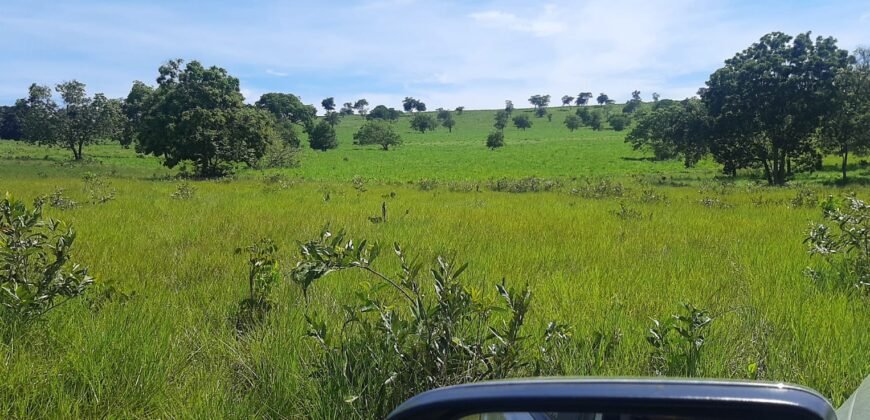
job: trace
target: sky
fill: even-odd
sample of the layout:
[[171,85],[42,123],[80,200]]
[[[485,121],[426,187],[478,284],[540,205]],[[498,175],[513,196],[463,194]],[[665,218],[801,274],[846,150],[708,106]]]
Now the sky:
[[111,97],[125,97],[135,79],[154,85],[158,67],[168,59],[181,58],[223,67],[240,80],[242,93],[250,103],[266,92],[290,92],[317,106],[323,98],[333,96],[338,104],[366,98],[372,106],[379,104],[400,108],[403,97],[412,96],[425,102],[431,108],[495,109],[511,98],[519,107],[533,94],[550,94],[555,102],[564,95],[587,91],[606,94],[621,103],[637,88],[647,100],[654,91],[666,99],[690,97],[724,61],[771,31],[793,34],[806,31],[837,38],[839,47],[850,50],[870,43],[870,0],[816,1],[593,0],[515,1],[378,0],[288,1],[266,0],[233,1],[93,0],[44,1],[30,0],[0,0],[0,104],[11,104],[25,94],[30,83],[53,85],[73,78],[86,83],[89,93],[102,92]]

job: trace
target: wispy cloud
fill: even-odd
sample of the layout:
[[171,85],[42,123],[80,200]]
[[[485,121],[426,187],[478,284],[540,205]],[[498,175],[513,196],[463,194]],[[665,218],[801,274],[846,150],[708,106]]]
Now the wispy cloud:
[[565,31],[566,27],[563,23],[547,17],[555,9],[549,4],[545,9],[544,16],[530,19],[519,18],[515,14],[497,10],[491,10],[469,14],[471,18],[492,28],[499,28],[531,33],[537,36],[548,36],[557,34]]
[[281,77],[285,77],[289,75],[289,73],[276,71],[271,69],[266,69],[265,73],[271,75]]

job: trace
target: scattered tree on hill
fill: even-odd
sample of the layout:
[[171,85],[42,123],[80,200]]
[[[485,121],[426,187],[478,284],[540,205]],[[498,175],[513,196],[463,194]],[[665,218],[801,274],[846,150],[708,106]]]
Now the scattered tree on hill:
[[341,120],[341,115],[337,112],[333,111],[329,111],[325,114],[324,119],[329,125],[333,127],[337,126],[340,122]]
[[388,108],[383,105],[378,105],[367,114],[366,119],[369,120],[376,120],[376,119],[388,121],[396,121],[401,117],[402,112],[394,109],[395,108]]
[[354,112],[353,103],[349,102],[345,102],[339,112],[341,116],[347,116],[354,115]]
[[582,121],[580,117],[576,115],[570,114],[565,118],[564,123],[568,129],[572,132],[578,129],[582,126]]
[[434,131],[437,127],[438,124],[435,118],[431,114],[426,114],[418,113],[411,118],[410,123],[411,128],[424,134],[427,131]]
[[631,94],[631,95],[633,101],[642,102],[641,93],[639,90],[634,90]]
[[18,100],[14,106],[0,106],[0,139],[15,140],[19,140],[23,137],[22,126],[22,122],[24,111],[24,100]]
[[726,61],[725,66],[711,75],[701,96],[716,127],[715,144],[710,148],[717,160],[727,166],[745,167],[754,163],[762,165],[769,184],[780,185],[785,183],[789,174],[788,166],[792,160],[815,161],[817,153],[812,141],[821,119],[832,110],[834,98],[834,78],[839,71],[845,69],[851,60],[848,52],[837,48],[834,38],[817,37],[814,42],[808,32],[793,37],[777,31],[766,35],[748,48]]
[[407,112],[413,112],[416,108],[417,105],[419,101],[411,97],[405,97],[403,101],[402,102],[404,111]]
[[547,116],[548,122],[552,122],[553,114],[551,113],[547,113]]
[[564,106],[569,106],[572,102],[574,99],[574,97],[573,96],[565,95],[561,98],[562,104]]
[[508,115],[512,114],[512,113],[514,109],[514,105],[512,101],[510,100],[505,100],[505,106],[504,110]]
[[134,81],[133,85],[121,108],[126,119],[120,141],[126,147],[136,142],[137,128],[140,127],[146,101],[153,92],[153,88],[140,81]]
[[448,132],[452,133],[452,128],[455,126],[456,122],[451,113],[445,110],[441,113],[437,114],[442,126],[448,129]]
[[532,126],[532,122],[528,116],[524,114],[513,117],[513,122],[516,128],[524,131]]
[[34,84],[30,86],[28,98],[22,102],[24,111],[22,125],[22,133],[25,140],[40,144],[63,147],[71,151],[75,160],[81,160],[83,156],[83,147],[116,134],[121,125],[122,117],[119,104],[110,100],[100,93],[87,97],[84,83],[74,80],[56,85],[55,90],[61,96],[62,104],[58,104],[53,100],[50,88]]
[[334,97],[329,97],[327,98],[326,98],[321,101],[321,105],[324,110],[328,112],[334,111],[336,107],[336,103],[335,102]]
[[541,109],[545,108],[549,105],[550,99],[550,95],[534,95],[529,98],[529,102],[537,109]]
[[303,104],[297,96],[287,93],[267,93],[262,95],[255,104],[256,107],[270,112],[279,122],[288,121],[305,126],[310,125],[316,115],[316,107]]
[[603,126],[603,117],[601,111],[595,110],[597,111],[592,112],[590,118],[589,125],[593,130],[598,131],[602,130]]
[[578,94],[576,99],[575,101],[576,105],[580,106],[582,105],[586,105],[588,102],[593,96],[594,95],[590,92],[583,92]]
[[364,116],[365,116],[368,111],[367,106],[368,108],[369,102],[365,99],[359,99],[354,103],[353,107],[359,115]]
[[623,113],[629,114],[633,113],[639,109],[642,103],[640,95],[640,91],[636,90],[631,93],[631,99],[627,102],[623,108]]
[[259,108],[245,106],[239,87],[239,81],[217,66],[206,68],[196,61],[191,61],[182,69],[183,60],[171,60],[159,68],[158,86],[146,101],[138,130],[136,150],[141,153],[151,154],[163,158],[165,166],[172,167],[185,160],[193,161],[199,176],[216,176],[224,174],[231,170],[234,163],[242,162],[251,165],[261,158],[274,135],[274,118],[270,113]]
[[654,103],[657,103],[659,101],[660,97],[660,96],[657,92],[653,92],[652,97]]
[[509,114],[506,110],[501,110],[496,112],[495,117],[494,128],[497,130],[503,130],[507,125],[509,118]]
[[337,148],[338,144],[337,137],[334,128],[327,122],[322,120],[312,126],[309,132],[309,144],[312,149],[317,150],[324,151]]
[[490,133],[487,138],[486,145],[489,148],[493,150],[504,146],[504,134],[502,130],[497,130]]
[[460,106],[455,108],[455,113],[456,111],[457,115],[462,115],[462,114],[464,111],[464,106]]
[[609,99],[608,95],[604,94],[605,93],[600,93],[600,94],[596,99],[598,104],[601,105],[607,104],[610,99]]
[[393,126],[383,121],[368,121],[353,136],[355,144],[366,145],[375,144],[379,145],[386,151],[391,146],[401,145],[402,141],[400,135],[394,131]]
[[608,122],[614,131],[623,131],[630,123],[630,117],[625,114],[614,114],[608,117]]
[[427,107],[425,103],[421,101],[417,101],[417,102],[414,109],[418,112],[425,112],[427,109]]
[[709,142],[711,134],[711,123],[703,103],[698,99],[687,99],[680,102],[671,101],[670,105],[659,107],[648,113],[641,114],[632,130],[627,136],[625,141],[631,144],[635,150],[646,149],[652,151],[657,160],[682,158],[686,167],[694,166],[709,150]]
[[450,111],[446,110],[443,108],[437,108],[436,111],[436,118],[440,121],[444,120],[445,119],[450,115]]
[[576,114],[581,120],[584,126],[585,125],[590,125],[591,123],[592,117],[591,113],[588,108],[584,107],[582,107],[577,110]]
[[870,49],[858,48],[854,54],[856,61],[847,68],[839,71],[834,80],[833,106],[822,120],[820,134],[822,151],[839,155],[841,160],[842,181],[847,181],[847,168],[849,155],[866,155],[870,150],[870,60]]
[[536,108],[534,112],[536,117],[541,118],[547,115],[547,109],[545,108]]

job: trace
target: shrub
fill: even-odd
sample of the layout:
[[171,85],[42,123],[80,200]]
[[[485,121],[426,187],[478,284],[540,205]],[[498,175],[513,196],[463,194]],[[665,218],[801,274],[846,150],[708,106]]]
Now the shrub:
[[289,168],[299,166],[298,152],[299,152],[298,146],[294,146],[293,144],[277,138],[273,138],[266,146],[264,154],[256,163],[254,167],[261,169],[266,168]]
[[527,177],[529,178],[517,179],[502,178],[497,180],[492,180],[488,182],[488,188],[493,191],[517,193],[551,191],[561,187],[561,182],[557,180],[552,180],[533,177]]
[[494,131],[489,134],[487,138],[486,145],[488,148],[493,149],[499,148],[504,146],[504,135],[502,131],[498,130],[499,131]]
[[574,194],[577,194],[585,198],[591,198],[598,199],[612,197],[621,197],[625,194],[625,189],[621,183],[612,181],[606,178],[595,182],[591,180],[585,180],[585,184],[570,191]]
[[631,120],[629,116],[624,114],[613,114],[608,118],[608,122],[614,131],[622,131],[629,125]]
[[116,191],[111,186],[104,176],[90,172],[89,172],[84,175],[83,179],[85,191],[88,196],[91,203],[94,204],[102,204],[112,200],[115,198]]
[[651,369],[655,375],[675,376],[697,376],[700,366],[702,352],[706,342],[706,332],[713,320],[706,310],[700,309],[689,303],[685,303],[683,314],[673,315],[668,319],[661,322],[655,319],[647,337],[647,341],[653,348],[650,357]]
[[239,309],[236,315],[236,332],[241,335],[246,333],[260,324],[272,307],[271,292],[274,285],[278,283],[281,277],[276,255],[278,250],[277,246],[269,239],[263,239],[254,244],[236,249],[236,254],[247,254],[249,267],[248,278],[248,296],[240,302]]
[[825,276],[833,279],[836,284],[851,287],[866,295],[870,294],[870,207],[865,202],[854,197],[847,197],[842,209],[831,199],[826,203],[823,212],[824,218],[836,225],[833,229],[826,224],[820,223],[812,226],[804,242],[809,244],[811,254],[823,257],[834,271],[834,276]]
[[88,270],[70,261],[70,255],[77,233],[62,222],[51,219],[43,219],[43,199],[38,199],[31,210],[7,192],[0,204],[0,327],[5,341],[15,335],[16,331],[58,306],[83,293],[93,280],[88,274]]
[[582,125],[582,121],[580,117],[576,115],[568,115],[565,119],[564,123],[568,129],[572,132],[581,127]]
[[334,149],[338,147],[338,142],[334,128],[328,122],[321,120],[310,129],[309,134],[309,144],[312,149],[316,150],[325,151],[330,149]]
[[53,208],[57,208],[61,210],[68,210],[73,209],[79,205],[77,203],[65,195],[65,190],[62,188],[56,188],[52,194],[48,196],[48,201],[49,205]]
[[195,194],[196,188],[189,183],[185,181],[177,185],[176,191],[171,194],[171,198],[181,200],[187,200],[192,198]]
[[518,115],[513,118],[513,122],[516,128],[524,130],[524,131],[532,126],[532,122],[527,115]]
[[422,114],[418,113],[411,118],[410,123],[411,128],[424,134],[427,131],[433,131],[438,127],[438,123],[434,117],[430,114]]

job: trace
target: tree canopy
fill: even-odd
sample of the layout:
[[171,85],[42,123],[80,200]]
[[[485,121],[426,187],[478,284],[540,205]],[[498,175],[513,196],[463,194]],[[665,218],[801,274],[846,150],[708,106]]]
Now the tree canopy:
[[438,123],[434,117],[430,114],[416,114],[411,118],[410,123],[411,128],[424,134],[427,131],[433,131],[438,127]]
[[336,133],[333,127],[327,122],[322,120],[313,125],[309,131],[309,145],[312,149],[317,150],[324,151],[337,148],[338,144]]
[[368,145],[375,144],[379,145],[386,151],[391,146],[401,145],[402,140],[399,134],[395,132],[392,125],[382,121],[369,121],[364,124],[353,136],[355,143],[361,145]]
[[268,111],[275,117],[277,121],[289,121],[296,124],[307,126],[311,124],[313,119],[316,115],[316,107],[303,104],[297,96],[287,93],[267,93],[262,95],[255,104],[256,107]]
[[336,103],[335,102],[334,97],[330,97],[323,99],[321,102],[321,106],[327,111],[334,111],[336,107]]
[[532,122],[528,116],[524,114],[513,117],[513,122],[516,128],[524,131],[532,126]]
[[376,120],[376,119],[388,121],[397,121],[403,113],[393,108],[388,108],[383,105],[378,105],[370,111],[366,116],[366,120]]

